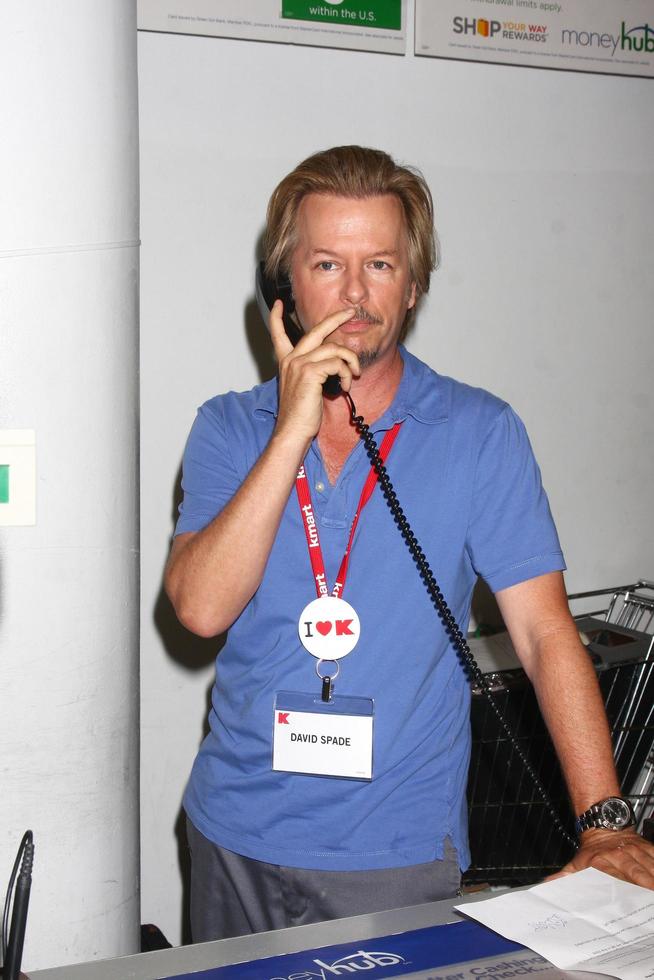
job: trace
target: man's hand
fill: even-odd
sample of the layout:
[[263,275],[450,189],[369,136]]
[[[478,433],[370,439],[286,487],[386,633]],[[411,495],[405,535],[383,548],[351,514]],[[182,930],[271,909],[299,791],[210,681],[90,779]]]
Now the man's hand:
[[281,301],[276,301],[270,314],[271,334],[280,369],[280,400],[277,424],[270,442],[236,493],[214,520],[201,531],[182,534],[175,539],[166,571],[166,589],[181,623],[200,636],[215,636],[231,626],[259,587],[283,512],[293,487],[298,469],[312,440],[320,428],[323,404],[322,384],[330,374],[339,374],[343,390],[349,390],[353,376],[360,374],[357,355],[343,346],[323,342],[337,327],[351,319],[355,311],[347,309],[331,314],[300,340],[294,349],[283,328]]
[[[620,788],[614,766],[612,746],[602,698],[595,672],[587,652],[580,641],[577,628],[569,613],[562,574],[558,572],[546,574],[498,592],[496,597],[519,658],[535,689],[542,714],[554,743],[570,794],[574,812],[579,813],[586,809],[591,801],[620,795]],[[555,877],[575,872],[591,866],[629,882],[654,889],[654,846],[648,843],[632,829],[614,831],[593,828],[582,833],[580,849],[573,858]]]
[[283,305],[278,299],[273,306],[270,315],[270,330],[275,354],[279,364],[280,392],[277,432],[296,433],[298,438],[308,443],[317,435],[322,420],[323,400],[322,385],[330,375],[339,375],[343,391],[349,391],[352,383],[352,377],[361,374],[357,355],[346,347],[325,341],[333,331],[353,317],[355,309],[345,309],[332,313],[301,338],[296,347],[292,346],[285,332],[282,319]]
[[625,881],[654,890],[654,847],[633,830],[614,831],[594,829],[582,833],[580,848],[572,860],[557,873],[546,880],[551,880],[586,868],[592,867]]

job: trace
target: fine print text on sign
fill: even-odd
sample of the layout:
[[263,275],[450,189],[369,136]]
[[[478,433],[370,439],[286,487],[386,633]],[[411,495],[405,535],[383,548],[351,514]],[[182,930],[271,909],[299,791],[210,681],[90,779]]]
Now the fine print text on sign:
[[492,0],[416,0],[415,53],[419,55],[601,73],[654,77],[654,9],[650,0]]
[[406,0],[137,0],[138,30],[220,37],[399,54],[405,54]]

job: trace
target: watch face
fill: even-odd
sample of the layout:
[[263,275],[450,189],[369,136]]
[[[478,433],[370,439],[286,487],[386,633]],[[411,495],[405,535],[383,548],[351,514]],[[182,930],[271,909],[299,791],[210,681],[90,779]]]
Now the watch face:
[[631,822],[631,814],[629,806],[624,800],[617,798],[610,798],[602,803],[600,808],[603,825],[618,829],[628,826]]

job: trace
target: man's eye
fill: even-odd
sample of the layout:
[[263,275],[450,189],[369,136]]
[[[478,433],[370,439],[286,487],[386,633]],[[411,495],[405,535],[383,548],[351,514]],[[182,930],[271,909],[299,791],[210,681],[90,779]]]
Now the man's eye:
[[371,264],[373,269],[381,271],[390,268],[389,264],[383,260],[374,260]]
[[335,268],[335,263],[329,260],[324,260],[319,263],[318,268],[323,271],[331,271]]

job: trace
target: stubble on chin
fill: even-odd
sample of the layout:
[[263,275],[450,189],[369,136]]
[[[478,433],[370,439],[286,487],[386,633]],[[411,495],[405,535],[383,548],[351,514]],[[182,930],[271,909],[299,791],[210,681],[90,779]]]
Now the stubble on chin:
[[[372,349],[357,351],[360,367],[362,371],[376,362],[380,353],[378,348]],[[365,321],[373,325],[381,324],[383,321],[381,317],[362,306],[355,306],[354,318]]]
[[379,349],[372,349],[370,350],[364,350],[357,353],[360,367],[362,371],[376,362],[379,356]]

